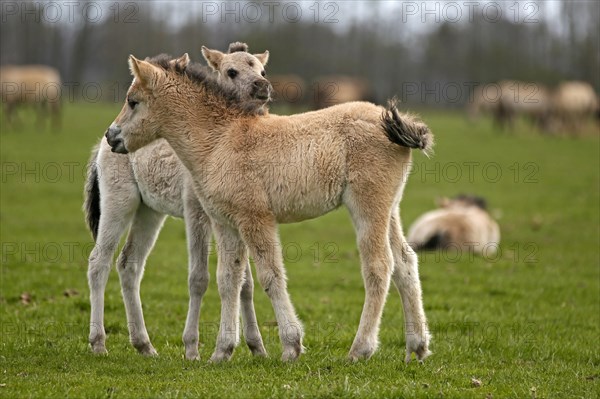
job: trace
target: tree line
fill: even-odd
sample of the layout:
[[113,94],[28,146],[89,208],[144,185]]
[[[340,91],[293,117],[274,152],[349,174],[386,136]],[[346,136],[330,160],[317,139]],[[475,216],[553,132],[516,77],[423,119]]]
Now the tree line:
[[[565,80],[585,80],[600,90],[600,5],[596,2],[559,2],[551,8],[545,2],[507,3],[483,2],[480,9],[488,8],[487,13],[474,12],[467,16],[464,3],[453,3],[462,14],[459,20],[450,3],[424,2],[368,3],[300,2],[295,9],[287,3],[265,2],[195,2],[172,3],[132,2],[98,3],[83,0],[68,8],[69,2],[3,1],[0,13],[0,63],[5,64],[46,64],[58,68],[65,84],[91,82],[125,91],[130,78],[125,59],[132,53],[139,57],[150,56],[162,52],[178,55],[188,51],[193,60],[201,60],[200,45],[224,50],[231,41],[246,41],[256,53],[268,49],[271,53],[267,74],[297,74],[309,83],[324,75],[347,75],[364,78],[371,86],[374,100],[381,102],[394,94],[407,103],[462,107],[474,85],[508,79],[538,82],[550,86]],[[499,6],[503,17],[493,16],[490,4]],[[105,99],[121,98],[117,95],[103,95]],[[303,13],[303,19],[296,18],[299,11]]]

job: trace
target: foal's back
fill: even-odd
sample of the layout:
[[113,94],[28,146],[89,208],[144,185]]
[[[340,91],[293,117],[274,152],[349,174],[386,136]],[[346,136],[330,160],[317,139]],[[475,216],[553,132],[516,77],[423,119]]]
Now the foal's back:
[[345,191],[353,185],[370,180],[374,182],[372,190],[391,198],[395,196],[404,179],[410,159],[410,149],[391,143],[383,131],[381,117],[385,109],[367,102],[353,102],[334,106],[321,110],[289,116],[268,115],[244,120],[235,128],[222,137],[210,160],[219,167],[213,168],[212,173],[198,177],[204,180],[202,190],[211,197],[221,190],[222,184],[226,184],[228,194],[219,200],[222,206],[231,207],[230,212],[235,212],[238,206],[263,207],[272,211],[280,223],[294,222],[317,217],[334,209],[343,203]]

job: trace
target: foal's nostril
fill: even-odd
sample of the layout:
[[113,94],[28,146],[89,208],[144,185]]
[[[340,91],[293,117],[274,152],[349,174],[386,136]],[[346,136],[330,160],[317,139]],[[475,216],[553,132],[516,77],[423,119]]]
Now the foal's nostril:
[[261,79],[263,80],[256,80],[253,84],[253,96],[259,99],[268,99],[270,96],[272,89],[272,87],[269,81],[265,79]]
[[264,80],[256,80],[253,84],[254,88],[259,89],[266,89],[270,84],[268,81],[263,79]]
[[117,126],[113,126],[111,125],[107,130],[105,135],[107,139],[113,139],[121,133],[121,128]]
[[129,152],[128,151],[125,146],[123,139],[120,135],[121,131],[121,128],[115,125],[111,125],[107,130],[105,134],[106,139],[111,148],[111,151],[115,153],[125,154]]

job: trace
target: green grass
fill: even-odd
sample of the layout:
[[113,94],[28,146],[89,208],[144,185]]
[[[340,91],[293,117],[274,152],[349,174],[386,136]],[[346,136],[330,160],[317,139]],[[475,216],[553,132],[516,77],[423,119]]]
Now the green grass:
[[[185,231],[182,221],[169,219],[148,262],[142,292],[147,328],[160,356],[149,360],[138,355],[128,342],[126,321],[116,272],[112,271],[106,294],[107,357],[92,356],[87,345],[89,306],[86,271],[91,242],[81,212],[83,177],[89,151],[119,110],[116,106],[90,104],[67,107],[62,132],[38,131],[27,121],[21,131],[1,130],[2,185],[1,194],[0,397],[305,397],[432,397],[597,398],[600,392],[599,143],[597,131],[583,138],[545,137],[519,126],[519,133],[497,134],[486,120],[471,126],[459,113],[424,113],[436,136],[436,154],[431,160],[418,155],[401,205],[405,227],[433,206],[434,197],[469,192],[486,196],[502,227],[502,242],[498,258],[458,256],[454,252],[421,254],[420,268],[426,312],[433,332],[432,355],[424,364],[405,364],[403,321],[399,296],[391,289],[382,322],[379,351],[370,360],[352,364],[345,359],[358,324],[364,294],[353,230],[344,209],[313,221],[280,227],[286,253],[290,295],[306,328],[306,353],[295,364],[280,363],[281,350],[273,323],[274,316],[267,297],[256,287],[256,308],[270,359],[253,359],[244,344],[238,347],[231,362],[216,365],[206,362],[214,347],[220,307],[214,278],[204,300],[201,317],[201,362],[184,361],[181,337],[187,308]],[[471,378],[481,380],[481,387],[472,387]],[[29,294],[31,303],[24,304],[20,295]],[[65,296],[65,290],[77,290],[77,295]],[[211,272],[214,276],[215,258],[211,257]]]

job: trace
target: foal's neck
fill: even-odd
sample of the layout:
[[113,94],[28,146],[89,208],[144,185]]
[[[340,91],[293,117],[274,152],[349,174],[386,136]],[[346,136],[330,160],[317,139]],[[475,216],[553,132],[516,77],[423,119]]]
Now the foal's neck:
[[224,132],[232,122],[240,118],[241,114],[228,108],[225,100],[220,98],[203,88],[198,88],[185,97],[185,102],[179,106],[173,106],[169,108],[172,117],[171,124],[172,128],[165,132],[164,137],[169,143],[185,166],[190,170],[203,167],[218,142],[223,139]]

